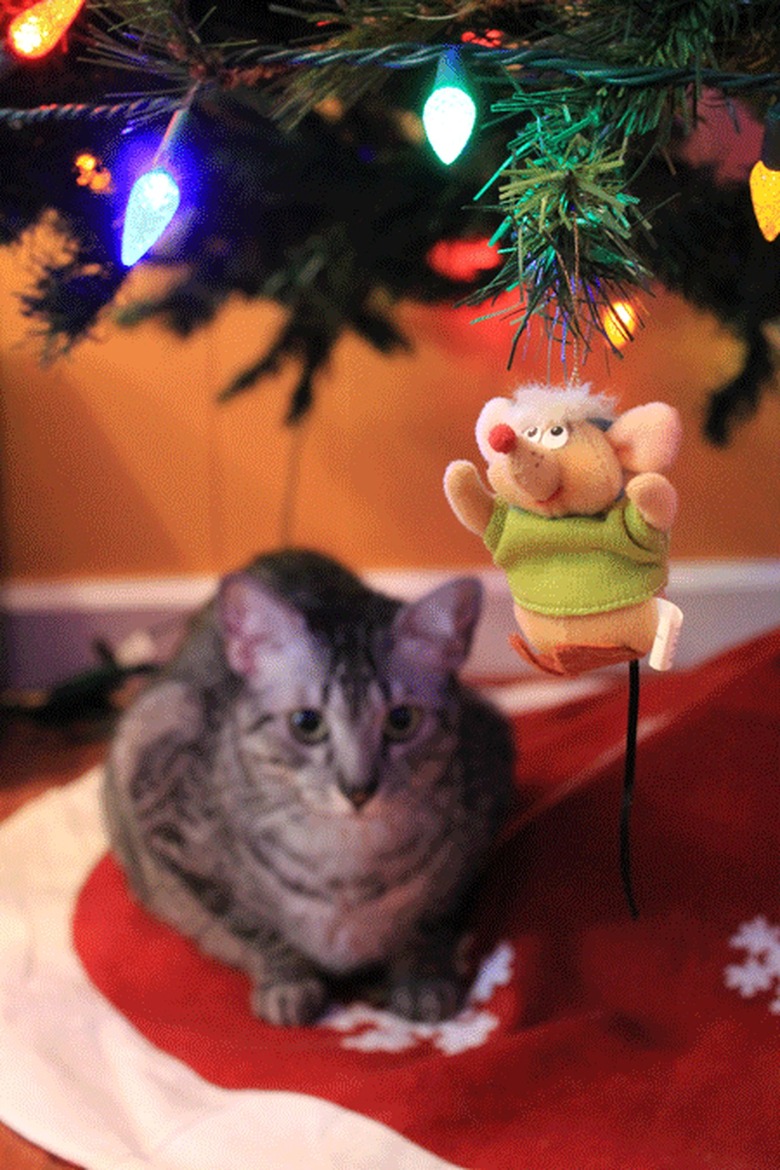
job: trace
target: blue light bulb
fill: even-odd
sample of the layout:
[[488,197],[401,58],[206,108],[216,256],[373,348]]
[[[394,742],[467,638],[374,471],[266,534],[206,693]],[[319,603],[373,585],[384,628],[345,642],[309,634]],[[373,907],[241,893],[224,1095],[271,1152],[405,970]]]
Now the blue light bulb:
[[136,263],[153,245],[161,236],[172,219],[179,205],[180,193],[176,181],[166,169],[157,167],[141,175],[136,181],[131,191],[125,214],[121,251],[121,261],[127,268]]

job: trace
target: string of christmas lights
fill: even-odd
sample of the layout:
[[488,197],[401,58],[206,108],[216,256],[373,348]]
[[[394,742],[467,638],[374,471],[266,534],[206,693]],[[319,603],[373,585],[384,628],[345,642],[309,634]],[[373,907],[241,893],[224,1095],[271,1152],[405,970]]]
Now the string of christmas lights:
[[[356,328],[381,348],[403,343],[381,302],[403,295],[440,295],[446,289],[511,321],[510,365],[519,338],[537,318],[551,338],[588,348],[596,335],[617,353],[635,330],[620,307],[655,278],[724,306],[690,276],[691,241],[662,255],[657,239],[673,240],[664,201],[649,183],[696,124],[705,89],[747,102],[766,123],[765,145],[750,185],[766,245],[778,236],[780,189],[775,143],[780,81],[780,0],[707,0],[610,3],[472,3],[432,0],[420,7],[397,0],[343,0],[318,7],[303,0],[300,12],[260,5],[254,13],[229,0],[209,6],[183,0],[21,0],[5,7],[3,68],[30,101],[8,102],[9,83],[0,81],[0,125],[6,144],[24,149],[30,134],[68,132],[63,154],[81,126],[87,137],[71,155],[72,187],[46,202],[14,175],[0,191],[0,238],[14,239],[49,205],[77,243],[75,258],[64,268],[49,266],[24,310],[46,319],[53,333],[74,340],[114,295],[126,269],[143,257],[159,263],[191,262],[194,274],[164,300],[138,307],[130,317],[160,313],[185,332],[211,317],[231,288],[280,300],[291,312],[289,327],[239,383],[242,390],[288,357],[304,356],[295,418],[310,400],[312,380],[342,328]],[[475,237],[477,223],[494,254],[469,280],[448,279],[429,261],[438,240]],[[766,371],[766,355],[756,360],[762,321],[780,312],[776,295],[757,307],[742,288],[742,307],[728,306],[729,322],[750,341],[753,369]],[[324,133],[330,143],[319,208],[300,151],[320,158],[313,141]],[[351,189],[358,175],[375,202],[361,232],[346,220],[360,213]],[[261,234],[287,201],[292,214],[284,220],[279,248],[263,246]],[[299,188],[283,182],[284,168],[305,175],[307,215],[294,214]],[[88,156],[98,159],[93,175],[74,160]],[[391,248],[374,234],[393,223]],[[238,230],[222,222],[217,200],[224,204]],[[328,328],[313,323],[316,317],[328,303]],[[119,79],[130,77],[134,92],[118,92]],[[234,179],[230,166],[240,170],[246,191]],[[688,206],[678,184],[676,208]],[[686,174],[676,158],[668,173]],[[402,184],[386,182],[393,167]],[[710,181],[715,204],[723,196]]]

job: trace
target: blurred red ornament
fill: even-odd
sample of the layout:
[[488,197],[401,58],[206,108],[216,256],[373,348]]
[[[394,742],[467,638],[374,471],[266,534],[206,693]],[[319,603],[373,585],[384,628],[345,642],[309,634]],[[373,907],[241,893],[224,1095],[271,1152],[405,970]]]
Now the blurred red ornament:
[[500,257],[496,249],[485,239],[474,240],[454,239],[438,241],[429,251],[426,259],[429,266],[434,272],[451,280],[467,282],[476,279],[481,273],[496,268],[500,262]]
[[480,34],[470,31],[464,32],[461,37],[461,42],[492,48],[500,46],[503,40],[503,34],[500,30],[492,29],[488,29]]

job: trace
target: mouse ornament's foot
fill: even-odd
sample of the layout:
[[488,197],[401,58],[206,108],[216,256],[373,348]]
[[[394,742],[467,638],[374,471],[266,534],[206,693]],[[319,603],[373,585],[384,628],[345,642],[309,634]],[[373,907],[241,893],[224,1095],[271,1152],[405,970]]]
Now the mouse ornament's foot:
[[538,653],[533,650],[518,633],[509,636],[509,643],[521,658],[543,672],[561,677],[575,676],[600,667],[609,666],[636,659],[640,656],[633,648],[623,645],[608,646],[596,645],[558,645],[547,651]]

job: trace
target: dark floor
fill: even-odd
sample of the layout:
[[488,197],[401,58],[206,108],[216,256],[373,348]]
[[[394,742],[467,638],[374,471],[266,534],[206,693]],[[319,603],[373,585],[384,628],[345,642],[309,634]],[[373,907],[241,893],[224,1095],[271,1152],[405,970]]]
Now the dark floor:
[[108,729],[104,723],[70,724],[53,727],[42,725],[29,717],[0,714],[0,820],[4,819],[28,800],[49,788],[77,778],[104,758]]

